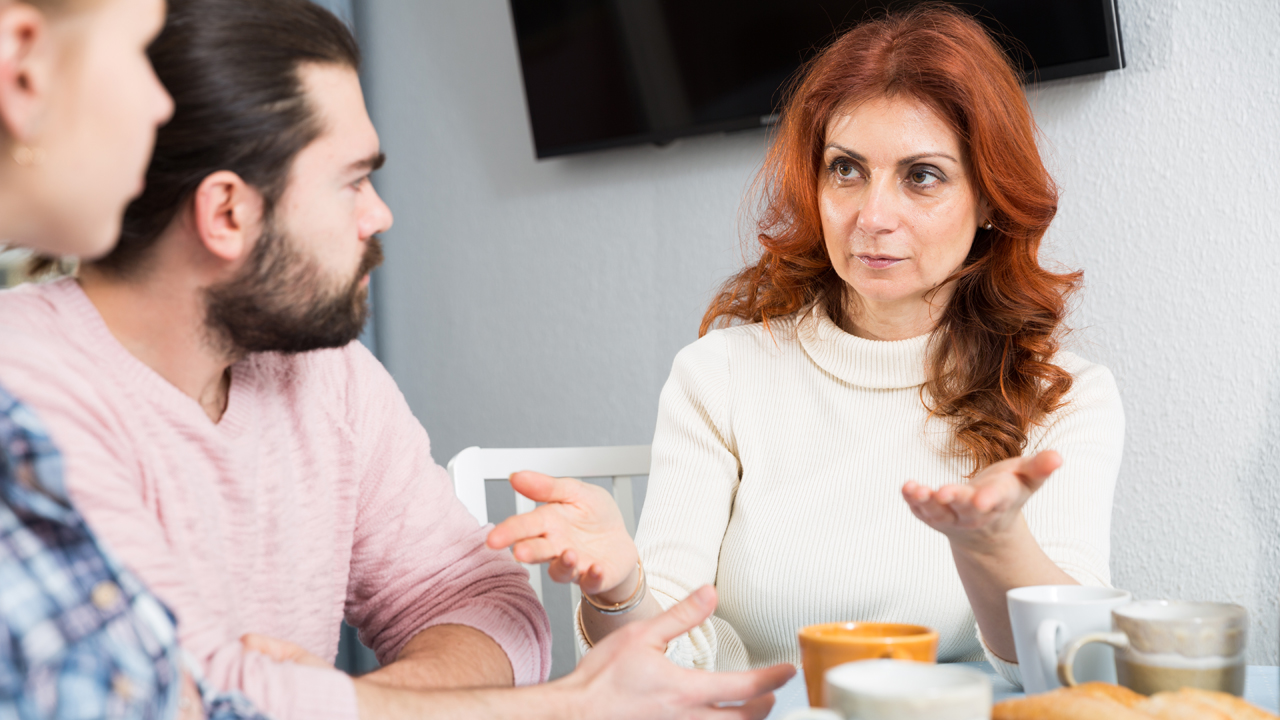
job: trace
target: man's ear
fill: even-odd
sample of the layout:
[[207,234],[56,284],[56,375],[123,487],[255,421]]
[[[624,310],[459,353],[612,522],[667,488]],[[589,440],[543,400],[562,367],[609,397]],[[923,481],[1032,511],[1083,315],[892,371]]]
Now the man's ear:
[[20,144],[33,142],[48,96],[54,57],[47,46],[49,30],[47,20],[40,11],[25,3],[9,2],[0,8],[0,124],[8,135]]
[[234,172],[224,170],[210,174],[198,186],[193,199],[193,218],[199,239],[208,252],[227,262],[234,262],[246,256],[261,233],[263,225],[263,199],[260,193]]

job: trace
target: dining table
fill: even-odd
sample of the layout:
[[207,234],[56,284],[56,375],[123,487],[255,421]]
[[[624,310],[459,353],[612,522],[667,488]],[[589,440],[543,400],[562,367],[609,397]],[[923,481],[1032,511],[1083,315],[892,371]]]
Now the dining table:
[[[1247,666],[1244,699],[1272,713],[1280,712],[1280,666],[1252,666]],[[807,691],[802,669],[788,683],[775,692],[776,702],[767,720],[783,720],[790,711],[808,707]],[[996,703],[1011,698],[1023,697],[1023,693],[998,674],[988,662],[957,663],[982,671],[992,681],[993,698]]]

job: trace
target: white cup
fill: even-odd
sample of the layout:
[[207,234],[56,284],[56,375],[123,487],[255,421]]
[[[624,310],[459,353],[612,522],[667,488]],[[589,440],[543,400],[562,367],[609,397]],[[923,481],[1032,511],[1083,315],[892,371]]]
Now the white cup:
[[976,669],[957,665],[940,665],[898,660],[865,660],[836,666],[827,671],[824,680],[824,708],[797,710],[788,714],[785,720],[989,720],[992,706],[992,687],[989,679]]
[[[1007,601],[1024,691],[1028,694],[1043,693],[1060,687],[1057,670],[1059,653],[1070,639],[1089,633],[1110,631],[1111,627],[1111,609],[1131,602],[1130,592],[1115,589],[1074,585],[1049,585],[1017,588],[1007,592]],[[1080,652],[1074,666],[1075,676],[1083,682],[1098,680],[1112,683],[1116,681],[1113,651],[1107,645],[1093,644]]]

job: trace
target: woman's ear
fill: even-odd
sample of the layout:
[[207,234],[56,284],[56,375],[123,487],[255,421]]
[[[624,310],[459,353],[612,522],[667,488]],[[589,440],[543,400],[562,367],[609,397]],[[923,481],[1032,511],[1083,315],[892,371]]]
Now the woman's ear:
[[989,203],[985,197],[980,197],[977,211],[978,225],[979,229],[989,229],[988,227],[992,221],[992,212]]
[[48,96],[55,58],[48,45],[48,26],[46,17],[31,5],[19,2],[9,2],[0,7],[0,126],[14,142],[25,145],[33,143]]
[[263,198],[259,191],[247,183],[236,173],[224,170],[210,174],[200,184],[194,194],[193,209],[195,229],[201,243],[209,253],[228,263],[234,263],[246,256],[260,236],[263,228]]

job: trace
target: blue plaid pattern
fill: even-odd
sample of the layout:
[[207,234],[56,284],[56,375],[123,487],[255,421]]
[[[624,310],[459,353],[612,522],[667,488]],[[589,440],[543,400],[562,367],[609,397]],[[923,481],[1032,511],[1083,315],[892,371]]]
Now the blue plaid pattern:
[[[170,720],[177,712],[181,689],[181,659],[172,615],[144,586],[101,548],[80,515],[71,507],[63,485],[62,459],[34,414],[0,387],[0,720],[92,720],[107,719]],[[206,711],[211,720],[263,719],[240,694],[215,695],[205,692]]]

